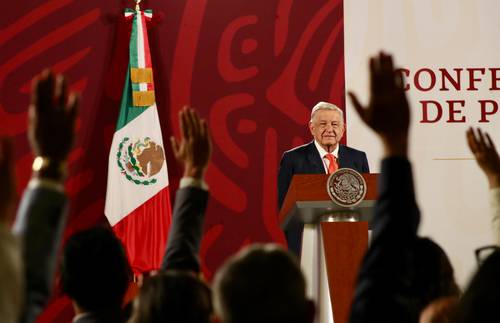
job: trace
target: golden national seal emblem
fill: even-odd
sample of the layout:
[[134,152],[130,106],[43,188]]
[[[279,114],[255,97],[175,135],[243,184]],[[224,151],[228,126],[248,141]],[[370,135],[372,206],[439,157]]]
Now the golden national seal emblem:
[[155,175],[159,173],[163,166],[165,161],[164,151],[162,147],[147,137],[142,140],[140,139],[133,141],[126,137],[119,144],[117,156],[117,162],[121,172],[128,180],[138,185],[150,185],[157,182]]
[[360,173],[350,168],[341,168],[330,175],[327,181],[327,191],[332,201],[340,206],[351,207],[360,203],[365,197],[367,189],[366,181]]

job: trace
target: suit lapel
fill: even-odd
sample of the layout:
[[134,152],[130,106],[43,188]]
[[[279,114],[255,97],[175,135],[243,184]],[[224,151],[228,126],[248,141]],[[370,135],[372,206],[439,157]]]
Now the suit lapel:
[[344,163],[343,163],[345,156],[345,151],[344,146],[339,144],[338,159],[338,166],[339,168],[343,168],[344,167]]
[[315,173],[320,174],[325,173],[325,171],[324,166],[318,151],[314,143],[314,141],[312,141],[308,146],[308,152],[307,157],[309,165],[311,165],[311,170],[310,168],[311,173]]

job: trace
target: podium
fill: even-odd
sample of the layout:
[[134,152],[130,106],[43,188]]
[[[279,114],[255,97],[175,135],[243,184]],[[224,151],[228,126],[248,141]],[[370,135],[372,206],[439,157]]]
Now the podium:
[[342,207],[332,202],[327,192],[327,182],[329,175],[323,174],[312,174],[308,175],[294,175],[279,214],[280,223],[284,231],[294,222],[299,221],[304,225],[300,258],[301,266],[306,278],[308,296],[315,301],[317,307],[315,323],[347,323],[354,294],[354,290],[360,265],[369,242],[369,224],[377,196],[377,182],[378,174],[361,174],[367,183],[367,190],[364,200],[353,208]]

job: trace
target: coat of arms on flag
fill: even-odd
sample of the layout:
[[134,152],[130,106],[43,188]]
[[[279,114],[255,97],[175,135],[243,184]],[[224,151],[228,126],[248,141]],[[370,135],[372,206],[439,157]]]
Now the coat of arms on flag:
[[163,148],[148,137],[144,138],[144,140],[139,139],[134,142],[125,136],[118,146],[118,152],[116,156],[118,165],[122,173],[128,180],[133,182],[138,185],[146,185],[155,184],[157,180],[155,175],[159,173],[163,167],[165,160]]
[[152,12],[148,10],[142,11],[137,6],[136,10],[125,9],[125,19],[132,20],[132,27],[129,46],[129,63],[122,96],[119,115],[109,155],[107,192],[106,197],[105,214],[114,231],[124,244],[135,274],[158,269],[164,252],[171,215],[171,209],[168,188],[168,176],[160,124],[156,107],[152,66],[147,31],[147,23],[152,19]]

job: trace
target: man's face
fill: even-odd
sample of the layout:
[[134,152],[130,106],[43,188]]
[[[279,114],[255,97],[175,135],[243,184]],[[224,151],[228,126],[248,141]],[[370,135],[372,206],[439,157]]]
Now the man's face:
[[309,126],[311,133],[314,138],[326,151],[330,152],[334,150],[341,139],[343,135],[345,130],[343,121],[341,117],[340,113],[334,110],[318,110],[314,115],[312,120],[309,124]]

